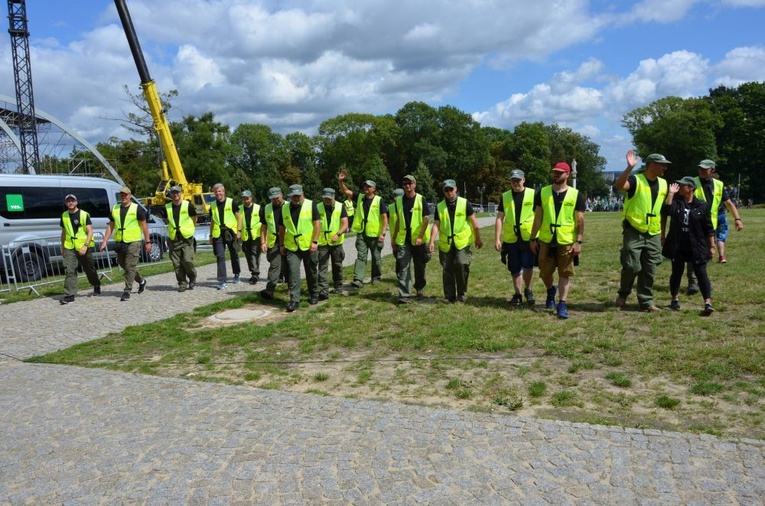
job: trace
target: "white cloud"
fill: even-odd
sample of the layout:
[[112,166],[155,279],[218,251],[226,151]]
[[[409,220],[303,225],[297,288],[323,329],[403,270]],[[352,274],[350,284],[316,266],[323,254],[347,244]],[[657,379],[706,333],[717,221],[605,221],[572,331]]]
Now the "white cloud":
[[754,81],[765,81],[765,47],[760,46],[758,47],[742,47],[733,49],[726,54],[725,59],[714,66],[713,69],[716,77],[713,84],[733,87],[745,82]]

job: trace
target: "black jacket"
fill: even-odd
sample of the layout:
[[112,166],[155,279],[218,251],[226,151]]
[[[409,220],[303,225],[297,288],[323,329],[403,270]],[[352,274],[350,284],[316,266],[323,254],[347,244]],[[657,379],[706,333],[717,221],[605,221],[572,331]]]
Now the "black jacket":
[[[714,236],[714,232],[709,209],[709,204],[694,197],[692,203],[687,203],[676,194],[671,206],[663,205],[662,214],[669,217],[669,228],[662,251],[662,255],[670,260],[674,258],[678,251],[682,249],[687,251],[689,246],[695,263],[704,263],[710,261],[710,246],[708,238]],[[687,217],[687,224],[683,224]]]

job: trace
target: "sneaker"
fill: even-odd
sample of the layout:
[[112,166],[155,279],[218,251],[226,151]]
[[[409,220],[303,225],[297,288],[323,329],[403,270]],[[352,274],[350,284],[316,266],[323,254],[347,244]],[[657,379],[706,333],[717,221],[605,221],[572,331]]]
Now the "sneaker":
[[570,316],[567,310],[567,305],[565,301],[560,301],[557,306],[556,310],[556,314],[559,319],[566,319]]
[[228,287],[226,282],[219,282],[217,286],[216,287],[217,290],[222,290]]
[[233,276],[232,284],[236,284],[240,283],[240,275],[237,274]]
[[318,304],[319,300],[317,296],[315,296],[310,298],[309,303],[310,305],[314,305]]
[[714,308],[713,308],[711,303],[705,303],[704,308],[702,312],[703,315],[710,315],[714,312]]
[[354,280],[351,284],[353,287],[359,289],[363,287],[363,282],[358,280]]
[[526,299],[526,301],[529,306],[533,306],[535,303],[535,298],[533,293],[531,289],[527,288],[525,289],[524,290],[524,296]]
[[622,297],[617,297],[614,303],[615,306],[621,309],[622,309],[627,306],[626,305],[626,298]]
[[677,311],[681,310],[681,306],[679,302],[679,300],[672,300],[669,307],[670,307],[671,310]]
[[456,299],[450,298],[442,298],[444,299],[440,299],[440,302],[447,304],[455,303],[456,301]]
[[457,299],[458,302],[465,303],[467,299],[466,296],[467,295],[462,294],[464,295],[459,295]]
[[65,305],[73,303],[75,301],[75,297],[73,296],[65,296],[64,298],[60,300],[60,304],[63,305]]
[[195,282],[194,281],[190,281],[188,284],[188,290],[193,290],[195,286]]
[[718,263],[727,263],[726,257],[722,256],[718,258]]
[[139,284],[137,293],[140,294],[142,294],[145,290],[147,283],[146,279],[142,279]]
[[130,292],[124,291],[120,299],[120,301],[126,301],[130,299]]
[[522,302],[522,297],[520,293],[515,293],[511,299],[510,302],[510,306],[514,307],[518,307],[521,306]]
[[557,293],[557,286],[553,285],[550,289],[547,290],[547,294],[546,301],[545,305],[546,309],[555,309],[555,297]]
[[187,287],[185,286],[179,286],[178,288],[178,292],[182,292],[181,293],[186,291],[187,289]]
[[687,291],[687,295],[689,296],[697,294],[700,290],[698,285],[689,285]]
[[100,285],[98,286],[94,286],[93,291],[93,296],[100,296],[101,294],[101,289]]

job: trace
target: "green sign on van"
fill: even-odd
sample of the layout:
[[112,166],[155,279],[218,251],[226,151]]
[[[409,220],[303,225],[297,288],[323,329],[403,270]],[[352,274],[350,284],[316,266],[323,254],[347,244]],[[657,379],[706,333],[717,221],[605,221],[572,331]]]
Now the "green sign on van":
[[24,212],[24,204],[22,195],[18,194],[7,194],[6,197],[7,210],[10,212]]

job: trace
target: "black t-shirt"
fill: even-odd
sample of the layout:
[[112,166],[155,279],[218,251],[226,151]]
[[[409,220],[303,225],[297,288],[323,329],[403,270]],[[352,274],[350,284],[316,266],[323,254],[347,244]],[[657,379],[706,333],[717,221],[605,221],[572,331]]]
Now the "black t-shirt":
[[344,204],[342,204],[336,201],[334,206],[327,206],[325,203],[324,207],[326,218],[327,224],[331,223],[332,218],[332,214],[334,210],[335,206],[341,205],[341,213],[340,218],[347,218],[347,212]]
[[[75,236],[78,232],[80,225],[88,226],[86,225],[92,225],[92,220],[89,214],[85,224],[81,223],[81,210],[77,209],[74,213],[69,213],[69,217],[72,224],[72,229]],[[60,227],[64,229],[63,215],[60,221]]]
[[[560,210],[563,202],[566,196],[568,188],[561,192],[555,192],[553,189],[553,198],[555,207],[556,217]],[[579,192],[577,196],[576,202],[574,210],[583,212],[587,209],[581,192]],[[535,194],[534,201],[534,207],[541,207],[541,191]]]
[[[136,219],[140,222],[147,220],[147,215],[146,210],[142,207],[138,205],[137,210]],[[129,209],[129,206],[120,206],[120,221],[124,224],[127,213]],[[109,217],[110,222],[115,222],[111,213]]]
[[[652,201],[652,205],[658,197],[659,186],[658,182],[658,178],[653,181],[647,178],[646,179],[648,184],[651,191]],[[635,175],[631,175],[628,177],[628,181],[630,188],[627,193],[628,198],[633,198],[637,187],[637,181]]]

